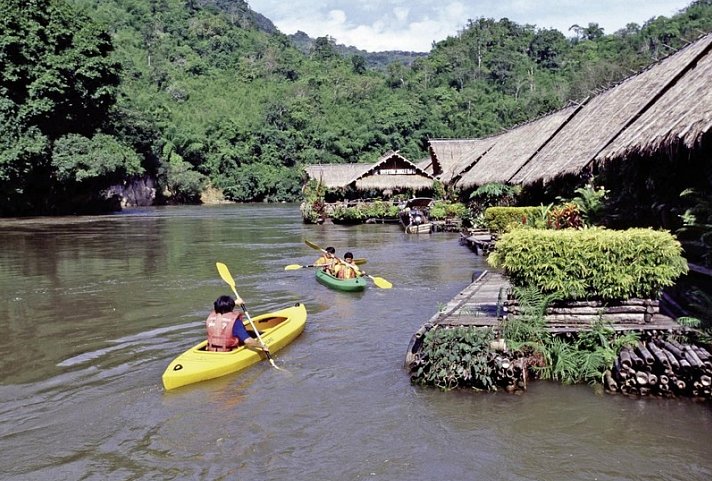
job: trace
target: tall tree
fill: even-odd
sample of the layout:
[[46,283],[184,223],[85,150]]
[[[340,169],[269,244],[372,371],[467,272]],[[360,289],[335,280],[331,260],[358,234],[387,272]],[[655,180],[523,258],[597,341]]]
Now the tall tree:
[[[106,138],[94,143],[85,140],[94,135],[102,125],[115,101],[119,77],[119,66],[109,57],[112,47],[109,35],[89,19],[59,0],[0,0],[0,89],[0,124],[4,128],[0,146],[0,214],[48,212],[53,210],[58,196],[65,190],[60,185],[68,178],[58,174],[58,167],[52,161],[56,141],[63,138],[62,151],[67,152],[71,143],[79,141],[82,145],[107,146]],[[101,177],[110,173],[105,167],[87,170],[87,175]],[[112,160],[108,170],[118,167]],[[127,164],[134,164],[136,159],[130,155],[131,160]],[[132,166],[127,171],[136,172]]]

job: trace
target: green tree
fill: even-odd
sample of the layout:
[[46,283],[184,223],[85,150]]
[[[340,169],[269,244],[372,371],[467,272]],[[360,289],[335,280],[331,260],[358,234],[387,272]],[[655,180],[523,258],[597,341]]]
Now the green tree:
[[[79,180],[67,174],[73,169],[58,170],[59,166],[67,166],[64,155],[69,144],[76,144],[77,139],[91,137],[105,122],[114,103],[119,79],[119,66],[110,57],[112,46],[109,35],[88,18],[58,0],[0,0],[0,89],[0,125],[4,126],[0,145],[0,192],[4,201],[0,213],[4,215],[46,212],[54,205],[62,205],[52,195],[60,195],[66,199],[64,182]],[[113,174],[115,165],[100,168],[95,164],[87,172],[88,176]],[[85,147],[95,151],[100,143],[105,148],[107,139],[103,137]]]

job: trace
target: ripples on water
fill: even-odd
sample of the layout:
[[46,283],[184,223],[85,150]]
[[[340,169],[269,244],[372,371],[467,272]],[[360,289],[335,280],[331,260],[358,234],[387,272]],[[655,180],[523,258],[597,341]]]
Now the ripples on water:
[[[589,387],[535,382],[524,396],[439,391],[411,386],[402,365],[408,341],[416,329],[469,282],[472,272],[485,267],[482,260],[457,243],[457,235],[406,236],[395,226],[304,226],[295,205],[141,209],[114,216],[0,221],[0,270],[2,346],[0,396],[0,480],[310,479],[319,480],[383,479],[518,480],[712,480],[711,444],[712,416],[709,406],[682,400],[633,399],[597,394]],[[215,261],[226,262],[235,277],[239,291],[253,315],[303,301],[310,313],[304,334],[275,357],[285,374],[263,363],[238,374],[164,393],[159,379],[169,360],[203,338],[203,318],[218,295],[230,292],[215,271]],[[393,290],[370,288],[359,294],[337,293],[317,284],[310,269],[283,272],[285,264],[310,264],[319,254],[303,244],[305,239],[368,259],[366,271],[392,281]]]

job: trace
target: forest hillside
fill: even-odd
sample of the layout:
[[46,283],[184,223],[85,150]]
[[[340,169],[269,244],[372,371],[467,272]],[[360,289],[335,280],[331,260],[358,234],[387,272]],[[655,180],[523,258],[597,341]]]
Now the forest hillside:
[[631,24],[621,31],[606,33],[596,24],[573,28],[571,39],[561,32],[484,17],[469,20],[461,33],[437,43],[425,57],[401,52],[385,67],[361,52],[337,46],[331,37],[321,37],[295,47],[295,40],[279,32],[269,20],[251,10],[248,3],[240,0],[0,0],[0,129],[0,216],[97,211],[113,207],[102,202],[102,193],[108,186],[144,175],[157,180],[160,202],[195,202],[209,185],[235,201],[292,201],[300,196],[301,166],[313,163],[370,162],[392,149],[415,161],[427,156],[427,139],[489,135],[589,96],[656,61],[712,29],[712,0],[697,0],[672,18],[654,17],[643,25]]

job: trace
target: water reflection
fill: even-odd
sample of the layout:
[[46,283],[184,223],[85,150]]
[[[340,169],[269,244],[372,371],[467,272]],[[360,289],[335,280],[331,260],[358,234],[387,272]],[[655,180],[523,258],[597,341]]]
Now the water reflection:
[[[711,408],[684,400],[637,400],[597,394],[589,387],[536,383],[522,396],[460,392],[448,393],[412,386],[401,368],[408,340],[418,327],[469,282],[473,271],[487,267],[450,234],[406,236],[395,225],[304,226],[295,205],[256,205],[146,209],[105,217],[0,221],[0,326],[3,330],[0,391],[0,463],[3,480],[184,479],[356,479],[549,480],[712,479]],[[285,373],[260,363],[236,376],[228,376],[165,393],[160,386],[160,374],[171,359],[203,337],[203,320],[214,298],[230,291],[214,270],[216,260],[227,263],[253,315],[297,302],[305,302],[310,315],[304,334],[275,357]],[[309,264],[318,254],[303,244],[305,239],[368,259],[367,272],[393,281],[394,289],[386,290],[370,285],[363,293],[337,293],[315,282],[313,270],[283,271],[285,264]]]

